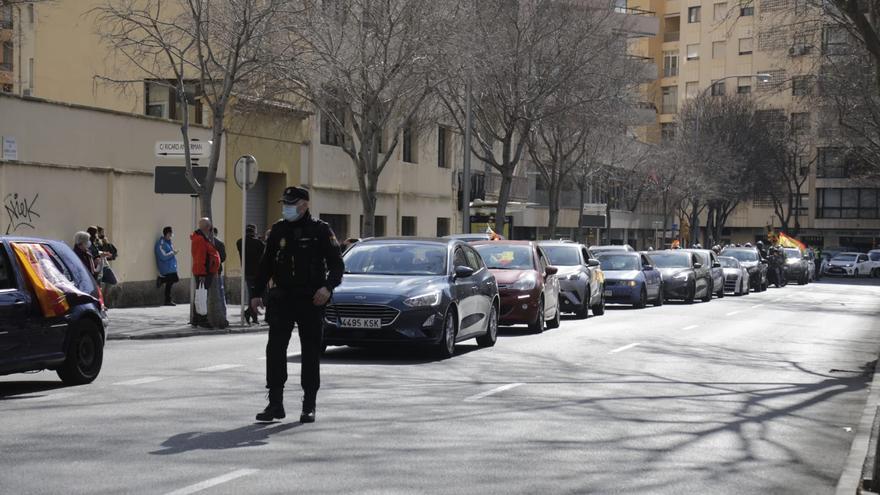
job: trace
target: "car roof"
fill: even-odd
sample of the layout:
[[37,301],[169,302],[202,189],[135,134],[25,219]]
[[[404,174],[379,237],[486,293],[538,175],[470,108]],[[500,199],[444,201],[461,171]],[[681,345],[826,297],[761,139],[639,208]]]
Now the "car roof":
[[460,242],[462,241],[459,239],[451,239],[422,237],[411,237],[400,236],[396,237],[376,237],[363,240],[354,245],[381,243],[391,242],[402,243],[425,244],[429,244],[448,245],[449,243]]
[[629,251],[617,250],[619,251],[607,252],[599,252],[595,253],[595,257],[604,256],[617,256],[621,255],[636,256],[641,256],[641,253],[633,251]]
[[719,261],[721,259],[729,260],[738,261],[736,258],[727,256],[718,256]]
[[863,254],[865,253],[853,252],[841,252],[836,254],[835,257],[843,255],[858,255]]
[[499,240],[491,241],[487,240],[476,242],[471,244],[472,246],[476,246],[492,244],[509,245],[535,245],[535,241],[517,240]]
[[571,241],[549,240],[545,241],[538,241],[537,244],[543,246],[562,246],[577,247],[581,247],[585,245],[577,243]]

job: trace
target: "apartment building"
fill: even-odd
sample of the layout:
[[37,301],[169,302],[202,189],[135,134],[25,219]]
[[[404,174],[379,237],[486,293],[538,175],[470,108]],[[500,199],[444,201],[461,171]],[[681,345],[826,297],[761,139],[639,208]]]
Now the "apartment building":
[[[815,6],[800,0],[636,0],[630,4],[655,11],[661,20],[658,36],[640,47],[658,63],[658,75],[651,87],[659,111],[656,125],[646,131],[646,138],[654,143],[675,136],[677,113],[687,99],[705,93],[712,95],[739,94],[755,97],[762,109],[804,135],[805,146],[801,160],[805,180],[801,195],[794,199],[790,231],[797,222],[799,238],[813,246],[844,246],[867,249],[880,243],[880,189],[851,176],[845,145],[835,138],[833,117],[823,103],[816,82],[824,58],[846,43],[847,35],[838,28],[822,24]],[[763,238],[768,228],[779,229],[781,225],[767,196],[757,195],[738,207],[728,222],[723,241],[745,242]]]

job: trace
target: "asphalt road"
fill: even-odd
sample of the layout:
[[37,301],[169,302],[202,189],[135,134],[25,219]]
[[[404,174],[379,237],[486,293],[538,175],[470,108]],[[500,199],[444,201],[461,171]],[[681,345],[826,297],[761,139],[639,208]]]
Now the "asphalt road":
[[691,305],[673,304],[640,310],[610,308],[605,316],[563,321],[562,327],[537,336],[516,328],[503,330],[494,349],[477,349],[473,342],[464,343],[455,357],[444,362],[411,350],[376,352],[332,347],[323,363],[317,424],[298,425],[298,348],[290,348],[291,382],[287,395],[288,421],[265,425],[254,424],[253,417],[265,404],[263,386],[265,333],[152,341],[112,341],[107,344],[104,371],[93,385],[63,389],[52,372],[0,377],[0,494],[59,493],[216,493],[403,494],[426,493],[727,493],[736,494],[831,493],[839,477],[867,396],[870,372],[879,350],[880,283],[865,279],[855,283],[840,281],[797,286]]

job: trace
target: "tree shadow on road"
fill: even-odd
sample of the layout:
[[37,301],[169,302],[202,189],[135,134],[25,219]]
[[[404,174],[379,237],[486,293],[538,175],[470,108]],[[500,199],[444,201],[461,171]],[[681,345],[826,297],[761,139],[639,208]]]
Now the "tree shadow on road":
[[226,431],[210,432],[189,432],[174,435],[162,443],[163,449],[149,452],[153,455],[173,455],[198,450],[222,450],[263,446],[267,444],[270,436],[279,434],[302,425],[298,421],[288,423],[257,423]]
[[[380,345],[365,347],[349,347],[343,346],[329,347],[321,358],[321,362],[327,364],[366,365],[416,365],[442,361],[443,359],[437,356],[433,349],[415,346],[395,345],[384,346]],[[459,343],[452,358],[472,352],[480,348],[476,345]],[[288,363],[301,363],[301,353],[288,356]]]

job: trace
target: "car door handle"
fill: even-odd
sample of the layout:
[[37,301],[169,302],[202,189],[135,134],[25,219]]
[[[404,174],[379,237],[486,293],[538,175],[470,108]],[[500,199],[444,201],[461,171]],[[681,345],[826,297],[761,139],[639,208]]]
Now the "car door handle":
[[20,307],[25,305],[26,303],[26,301],[22,300],[16,300],[13,302],[13,306]]

